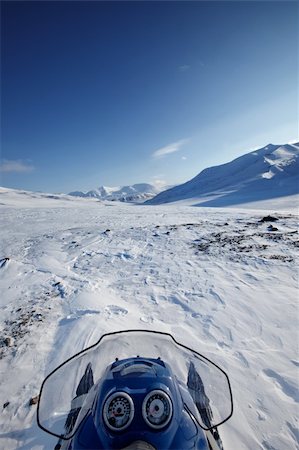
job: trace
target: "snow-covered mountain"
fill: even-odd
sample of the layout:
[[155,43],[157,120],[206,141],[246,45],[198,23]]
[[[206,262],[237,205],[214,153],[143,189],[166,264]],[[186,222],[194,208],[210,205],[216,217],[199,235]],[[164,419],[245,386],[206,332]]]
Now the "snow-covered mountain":
[[97,198],[103,200],[130,202],[137,202],[146,200],[151,198],[157,195],[161,190],[153,185],[146,183],[137,184],[119,187],[112,187],[100,186],[99,188],[85,192],[78,191],[70,192],[69,195],[80,197],[88,197]]
[[189,199],[194,204],[202,206],[226,206],[253,202],[298,194],[299,190],[299,143],[294,144],[278,145],[270,144],[262,148],[239,157],[228,163],[206,169],[188,182],[162,192],[145,203],[149,204],[160,204]]

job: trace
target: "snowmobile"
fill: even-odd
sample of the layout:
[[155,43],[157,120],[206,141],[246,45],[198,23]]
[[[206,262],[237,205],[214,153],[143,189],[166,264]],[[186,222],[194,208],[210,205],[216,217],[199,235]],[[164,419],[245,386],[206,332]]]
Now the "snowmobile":
[[55,450],[99,449],[144,450],[223,450],[223,444],[217,428],[229,419],[233,412],[232,392],[228,376],[221,368],[204,356],[177,341],[170,334],[156,331],[142,330],[129,330],[104,334],[97,343],[71,357],[48,375],[41,386],[37,414],[38,426],[58,439]]

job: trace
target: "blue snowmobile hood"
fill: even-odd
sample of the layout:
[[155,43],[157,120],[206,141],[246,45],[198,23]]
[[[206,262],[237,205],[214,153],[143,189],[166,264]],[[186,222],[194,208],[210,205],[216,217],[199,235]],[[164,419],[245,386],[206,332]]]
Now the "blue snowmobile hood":
[[[41,428],[59,438],[56,449],[147,449],[151,450],[174,449],[194,449],[209,450],[209,440],[214,440],[215,448],[223,449],[217,426],[227,420],[232,415],[232,396],[228,378],[224,371],[205,357],[175,341],[170,334],[138,330],[130,330],[125,332],[113,333],[103,336],[98,343],[71,358],[60,366],[47,377],[42,385],[38,408],[38,423]],[[65,386],[65,399],[57,406],[55,393],[62,379],[67,380]],[[226,392],[216,396],[211,384],[212,374],[222,389],[226,387]],[[107,363],[114,356],[114,361]]]

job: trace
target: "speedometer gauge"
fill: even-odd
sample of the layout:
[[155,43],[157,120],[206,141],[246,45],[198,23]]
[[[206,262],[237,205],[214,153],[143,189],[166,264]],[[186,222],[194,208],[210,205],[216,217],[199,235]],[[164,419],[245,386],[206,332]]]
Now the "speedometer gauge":
[[103,410],[103,415],[104,421],[108,428],[114,431],[121,431],[125,429],[129,426],[133,419],[134,413],[134,405],[132,400],[130,396],[124,392],[116,392],[107,398],[104,405]]
[[172,403],[170,397],[164,391],[160,390],[154,390],[148,393],[143,402],[142,409],[143,418],[147,424],[153,428],[158,429],[164,427],[168,424],[171,419],[172,415]]

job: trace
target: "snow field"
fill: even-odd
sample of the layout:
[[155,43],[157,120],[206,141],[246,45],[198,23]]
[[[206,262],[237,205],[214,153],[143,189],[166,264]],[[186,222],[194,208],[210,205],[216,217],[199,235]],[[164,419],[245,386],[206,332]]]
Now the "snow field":
[[269,223],[259,222],[269,211],[211,209],[172,205],[153,207],[99,202],[95,201],[26,197],[22,208],[13,194],[6,194],[1,207],[1,242],[0,259],[9,258],[0,264],[1,299],[0,304],[0,407],[8,402],[1,415],[0,449],[49,449],[56,441],[37,428],[36,421],[36,406],[29,406],[29,399],[38,394],[42,379],[56,366],[75,353],[96,342],[103,333],[122,329],[143,328],[170,332],[179,341],[206,355],[226,370],[231,380],[234,398],[234,416],[219,429],[226,449],[249,450],[255,449],[278,450],[298,448],[298,324],[298,215],[280,212],[274,215],[280,220],[272,224],[279,230],[272,232],[268,230]]

